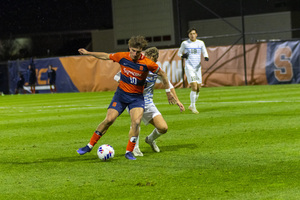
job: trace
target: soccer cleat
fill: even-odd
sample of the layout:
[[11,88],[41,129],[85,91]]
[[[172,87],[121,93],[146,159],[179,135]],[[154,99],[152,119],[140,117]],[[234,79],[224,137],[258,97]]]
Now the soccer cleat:
[[87,144],[86,146],[78,149],[77,152],[78,154],[83,155],[86,153],[91,151],[93,149],[89,148],[89,147]]
[[160,150],[158,146],[157,146],[155,141],[153,141],[151,142],[148,138],[147,136],[145,139],[145,142],[150,145],[153,150],[153,151],[158,152],[160,152]]
[[193,112],[191,113],[198,114],[199,114],[199,111],[194,107],[190,106],[187,108]]
[[143,156],[143,154],[138,147],[135,147],[133,151],[134,156]]
[[136,160],[136,159],[133,154],[132,152],[127,152],[125,155],[126,158],[130,160]]

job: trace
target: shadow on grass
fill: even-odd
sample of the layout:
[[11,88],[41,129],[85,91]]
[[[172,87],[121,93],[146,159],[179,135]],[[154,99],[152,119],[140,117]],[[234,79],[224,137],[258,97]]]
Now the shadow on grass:
[[[0,161],[0,164],[5,164],[24,165],[35,164],[42,163],[46,163],[65,162],[74,163],[79,162],[83,163],[86,162],[90,163],[103,162],[113,162],[116,160],[114,159],[109,160],[105,161],[102,161],[98,158],[96,154],[90,154],[88,155],[77,155],[65,157],[47,158],[40,158],[36,157],[36,160],[26,160],[22,161],[21,159],[12,161],[3,161],[5,160]],[[115,155],[114,158],[124,157],[125,160],[125,158],[123,154],[119,154],[121,155]]]
[[[160,145],[158,144],[159,148],[160,146],[161,152],[165,152],[169,151],[170,152],[174,151],[178,151],[182,149],[194,149],[198,148],[197,144],[191,143],[185,143],[187,144],[173,145]],[[145,152],[149,153],[150,152],[155,153],[152,149],[147,147],[147,150]]]
[[[114,162],[118,160],[120,158],[124,158],[125,160],[124,154],[116,154],[113,159],[106,161],[100,161],[96,154],[97,153],[89,153],[91,154],[83,155],[78,155],[78,154],[71,156],[66,156],[47,158],[42,158],[36,157],[31,160],[27,159],[22,161],[22,159],[16,160],[9,160],[5,161],[5,160],[0,161],[0,164],[7,164],[22,165],[26,165],[44,163],[53,163],[57,162],[74,163],[79,162],[83,163],[86,162],[90,163],[103,162]],[[195,144],[191,143],[185,143],[187,144],[174,145],[170,145],[160,146],[162,152],[173,152],[178,151],[182,149],[194,149],[199,147]],[[150,147],[146,147],[148,148],[144,150],[144,153],[148,154],[154,153]]]

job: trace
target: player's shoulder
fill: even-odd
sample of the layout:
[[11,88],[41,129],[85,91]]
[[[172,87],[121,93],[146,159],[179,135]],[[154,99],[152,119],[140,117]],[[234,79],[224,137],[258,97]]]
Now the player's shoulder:
[[199,39],[197,39],[196,42],[202,44],[204,44],[204,41]]
[[204,43],[203,42],[203,40],[197,39],[196,38],[196,42]]
[[129,52],[117,52],[115,53],[111,53],[110,56],[115,57],[125,57],[129,56]]
[[124,56],[128,55],[129,52],[115,52],[117,53],[112,53],[109,55],[116,56]]
[[183,40],[185,41],[182,41],[180,46],[186,45],[188,40]]
[[147,65],[155,65],[157,64],[150,59],[143,55],[141,55],[141,58],[139,60],[140,63],[143,63]]
[[116,52],[118,53],[113,53],[109,54],[109,58],[112,60],[117,61],[117,62],[123,58],[127,58],[129,56],[129,52]]
[[189,39],[187,40],[182,41],[182,44],[187,44],[191,41]]
[[142,64],[146,65],[150,73],[151,70],[153,73],[158,73],[156,72],[160,71],[160,68],[158,64],[150,59],[146,57],[145,57],[141,60],[140,64]]

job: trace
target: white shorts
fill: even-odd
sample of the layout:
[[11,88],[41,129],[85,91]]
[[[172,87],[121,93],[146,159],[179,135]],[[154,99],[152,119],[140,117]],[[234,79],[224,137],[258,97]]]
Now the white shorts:
[[142,118],[142,122],[143,121],[145,125],[148,125],[151,119],[152,119],[156,116],[158,115],[162,115],[161,114],[158,110],[156,106],[155,107],[154,103],[150,103],[152,104],[146,104],[145,107],[144,113]]
[[189,84],[193,82],[197,82],[199,84],[203,83],[202,82],[202,76],[201,67],[197,69],[194,69],[194,68],[190,66],[186,66],[185,68],[185,72],[187,79],[187,80]]

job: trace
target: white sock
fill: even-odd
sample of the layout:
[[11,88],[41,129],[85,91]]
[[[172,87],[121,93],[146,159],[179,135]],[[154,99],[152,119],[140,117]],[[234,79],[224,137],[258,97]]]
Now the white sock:
[[[139,135],[136,140],[136,144],[134,148],[134,149],[138,149],[139,147]],[[141,129],[139,126],[139,134],[141,130]]]
[[156,128],[155,128],[152,132],[148,137],[148,139],[152,142],[153,141],[162,135],[162,134],[158,132]]
[[196,101],[197,101],[199,97],[199,93],[200,93],[199,91],[197,94],[196,92]]
[[134,148],[134,149],[138,149],[139,147],[139,137],[137,137],[136,144]]
[[88,145],[91,150],[93,147],[92,145],[88,143],[87,145]]
[[195,107],[196,97],[196,92],[195,91],[191,91],[190,94],[190,98],[191,104],[190,105],[191,107]]
[[130,139],[131,142],[136,143],[136,142],[138,138],[139,137],[132,136]]

